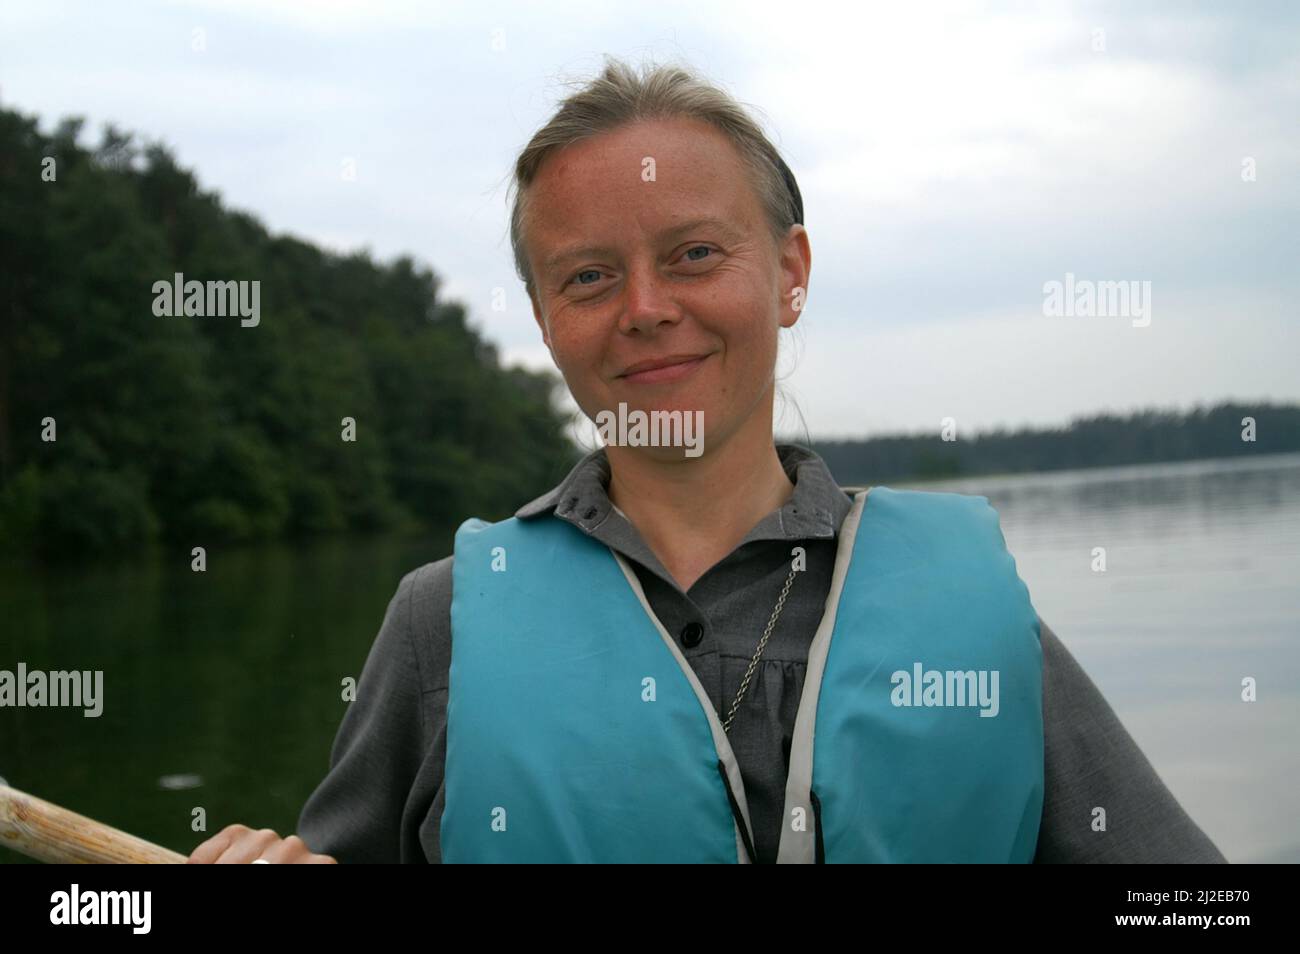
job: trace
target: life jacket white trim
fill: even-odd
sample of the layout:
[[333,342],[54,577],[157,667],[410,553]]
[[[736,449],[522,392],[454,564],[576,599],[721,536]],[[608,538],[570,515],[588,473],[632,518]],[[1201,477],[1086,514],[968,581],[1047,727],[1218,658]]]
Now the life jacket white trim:
[[[712,703],[692,667],[681,652],[679,647],[650,607],[639,579],[623,557],[611,549],[613,555],[643,609],[677,662],[693,690],[709,723],[716,751],[725,768],[730,785],[746,827],[752,832],[753,828],[751,823],[740,769],[726,733]],[[740,828],[736,825],[737,860],[741,863],[751,863]]]
[[[816,717],[821,685],[837,616],[838,606],[848,572],[857,534],[869,491],[865,490],[855,496],[853,506],[841,526],[831,584],[821,622],[810,646],[804,684],[797,712],[792,742],[777,863],[814,863],[816,859],[816,825],[820,822],[815,817],[811,796]],[[794,831],[792,824],[792,814],[795,808],[802,808],[807,823],[804,831]]]

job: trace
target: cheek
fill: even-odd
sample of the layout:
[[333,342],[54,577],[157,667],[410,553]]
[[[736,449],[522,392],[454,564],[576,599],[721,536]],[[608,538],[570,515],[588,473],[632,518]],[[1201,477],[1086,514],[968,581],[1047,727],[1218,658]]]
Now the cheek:
[[761,393],[771,384],[775,372],[778,353],[778,338],[775,327],[754,321],[734,333],[728,345],[728,359],[729,367],[725,375],[727,395],[744,399],[751,398]]
[[575,334],[571,328],[553,328],[551,336],[552,349],[557,363],[566,380],[578,384],[599,377],[599,368],[601,356],[601,348],[600,341],[594,337]]

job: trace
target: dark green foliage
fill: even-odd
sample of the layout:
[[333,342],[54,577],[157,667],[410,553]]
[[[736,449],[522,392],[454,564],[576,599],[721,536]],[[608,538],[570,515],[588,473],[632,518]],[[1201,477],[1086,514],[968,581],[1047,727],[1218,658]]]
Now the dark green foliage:
[[[35,119],[0,109],[0,550],[22,554],[118,550],[154,539],[200,544],[336,531],[444,528],[472,515],[498,519],[555,484],[577,457],[550,397],[556,376],[500,367],[491,347],[466,325],[464,308],[439,298],[437,277],[408,258],[377,264],[366,254],[335,256],[289,236],[272,236],[252,216],[226,209],[159,145],[137,146],[133,137],[109,127],[96,150],[80,147],[81,120],[65,120],[50,137],[40,133]],[[178,272],[188,280],[260,280],[260,325],[242,328],[237,317],[155,317],[152,286]],[[57,421],[57,442],[41,441],[41,421]],[[344,417],[356,419],[357,441],[341,440]],[[44,157],[56,159],[56,181],[42,181]]]
[[[879,437],[861,441],[815,441],[813,445],[841,484],[867,484],[908,479],[935,479],[982,474],[1056,470],[1300,452],[1300,408],[1263,401],[1224,403],[1211,408],[1197,407],[1187,412],[1147,410],[1127,415],[1102,414],[1078,418],[1062,429],[1008,431],[1001,429],[975,436],[958,435],[958,441],[942,441],[937,425],[933,435]],[[1244,418],[1255,420],[1255,441],[1242,440]]]

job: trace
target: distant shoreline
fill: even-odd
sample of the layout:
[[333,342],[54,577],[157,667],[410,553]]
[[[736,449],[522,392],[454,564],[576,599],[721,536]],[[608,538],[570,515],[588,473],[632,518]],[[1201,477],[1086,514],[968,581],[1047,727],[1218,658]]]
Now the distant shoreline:
[[859,440],[781,438],[811,445],[843,484],[898,481],[925,482],[1114,467],[1253,458],[1300,452],[1300,405],[1262,402],[1225,402],[1210,408],[1197,407],[1189,411],[1147,409],[1124,415],[1103,414],[1073,419],[1065,428],[997,430],[965,438],[950,418],[932,433],[880,436]]

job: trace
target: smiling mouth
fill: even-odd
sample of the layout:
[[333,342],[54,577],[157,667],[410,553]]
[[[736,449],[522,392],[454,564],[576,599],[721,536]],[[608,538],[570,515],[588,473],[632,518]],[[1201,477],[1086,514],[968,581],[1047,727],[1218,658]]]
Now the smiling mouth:
[[620,376],[622,380],[634,383],[643,384],[656,383],[679,380],[693,373],[710,355],[706,354],[693,358],[689,358],[669,364],[634,372],[626,373]]

